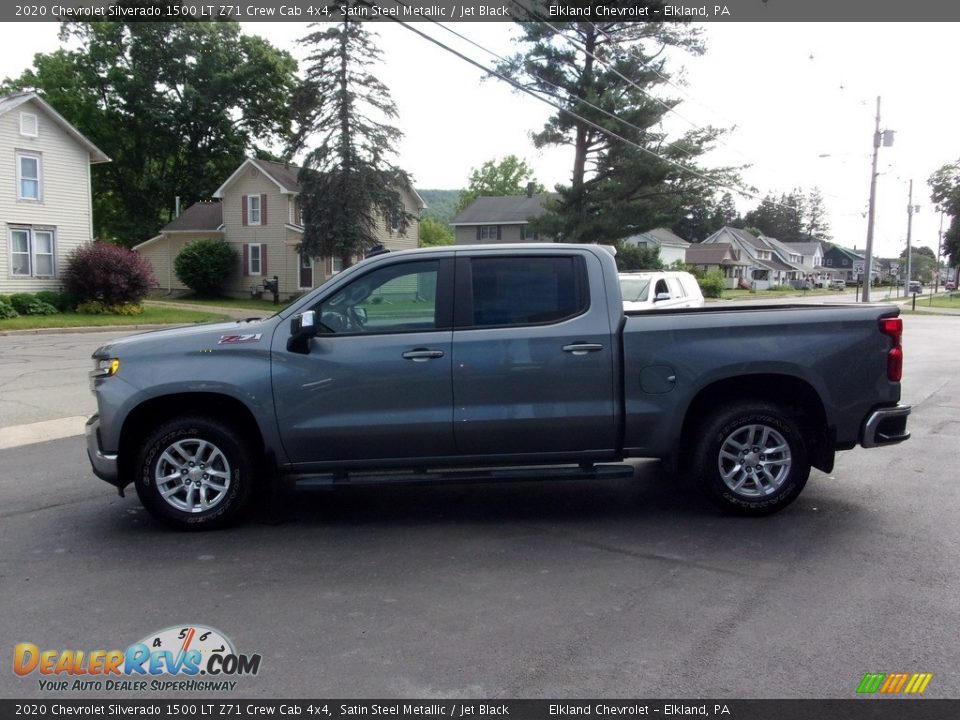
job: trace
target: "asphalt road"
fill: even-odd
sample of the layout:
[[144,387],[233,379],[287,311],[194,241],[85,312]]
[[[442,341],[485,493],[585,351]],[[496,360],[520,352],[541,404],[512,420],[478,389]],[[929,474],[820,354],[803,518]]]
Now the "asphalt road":
[[623,481],[358,489],[297,495],[279,525],[261,520],[223,533],[185,534],[164,530],[146,516],[135,497],[120,498],[89,472],[80,437],[0,450],[0,691],[0,697],[84,697],[83,693],[42,694],[35,674],[21,679],[10,672],[12,646],[27,641],[49,649],[120,649],[164,627],[198,622],[222,630],[242,653],[262,654],[260,674],[239,679],[234,697],[444,697],[504,698],[579,697],[852,697],[865,672],[930,672],[927,697],[960,697],[960,533],[956,451],[960,444],[960,401],[955,384],[960,356],[960,317],[907,317],[904,401],[914,404],[911,441],[898,447],[843,452],[832,475],[815,472],[799,501],[775,517],[753,520],[726,517],[660,473],[657,463],[638,463],[636,480]]

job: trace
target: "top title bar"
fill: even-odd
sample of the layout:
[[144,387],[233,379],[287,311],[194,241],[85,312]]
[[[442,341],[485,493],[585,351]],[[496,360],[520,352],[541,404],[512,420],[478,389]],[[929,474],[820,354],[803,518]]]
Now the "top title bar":
[[194,19],[250,21],[335,22],[347,19],[363,21],[441,22],[584,21],[691,22],[859,22],[960,21],[960,3],[945,3],[941,0],[914,0],[910,4],[892,0],[727,0],[663,2],[639,2],[626,0],[573,0],[561,1],[529,0],[481,1],[417,0],[344,0],[340,2],[300,0],[232,0],[213,2],[202,0],[180,2],[89,0],[37,0],[4,4],[0,9],[0,21],[164,21]]

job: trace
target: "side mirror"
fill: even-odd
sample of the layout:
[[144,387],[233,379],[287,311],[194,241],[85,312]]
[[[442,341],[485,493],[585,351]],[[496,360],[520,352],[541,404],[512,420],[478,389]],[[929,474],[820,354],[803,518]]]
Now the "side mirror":
[[287,343],[287,350],[291,352],[297,352],[303,354],[309,353],[309,340],[317,335],[316,312],[312,310],[309,310],[293,317],[290,322],[290,337]]
[[654,303],[672,299],[670,293],[666,292],[661,292],[656,295],[654,299]]

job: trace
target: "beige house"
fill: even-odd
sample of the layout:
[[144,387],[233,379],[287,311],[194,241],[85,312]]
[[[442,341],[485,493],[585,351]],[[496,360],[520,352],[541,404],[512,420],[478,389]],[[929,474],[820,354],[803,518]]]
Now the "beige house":
[[0,97],[0,260],[0,293],[33,292],[60,287],[59,275],[69,255],[76,247],[92,241],[91,164],[110,162],[109,158],[36,93],[25,92]]
[[[249,158],[213,193],[217,201],[195,204],[161,230],[160,234],[133,248],[150,261],[161,290],[172,292],[188,290],[176,276],[173,266],[177,253],[190,241],[205,238],[223,239],[235,249],[238,262],[225,290],[232,296],[246,296],[263,291],[263,282],[277,277],[281,299],[288,299],[319,285],[341,269],[339,259],[302,257],[297,250],[304,232],[299,205],[298,167],[270,161]],[[413,188],[403,188],[400,193],[406,210],[414,219],[402,224],[399,219],[383,218],[377,228],[378,241],[388,250],[415,248],[419,246],[419,216],[425,204]]]
[[527,195],[509,196],[481,196],[453,218],[450,224],[455,230],[455,244],[487,244],[529,242],[552,242],[552,238],[541,238],[539,234],[529,229],[530,220],[542,216],[546,211],[544,204],[558,196],[554,194],[534,194],[532,185],[528,185]]

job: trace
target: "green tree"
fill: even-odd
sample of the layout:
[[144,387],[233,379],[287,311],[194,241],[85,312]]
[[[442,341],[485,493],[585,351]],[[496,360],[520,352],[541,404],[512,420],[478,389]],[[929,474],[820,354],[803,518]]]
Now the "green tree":
[[432,218],[426,217],[421,219],[420,224],[420,241],[422,246],[426,247],[448,245],[453,245],[456,240],[454,234],[446,224]]
[[534,183],[534,194],[544,193],[545,187],[534,179],[534,170],[528,166],[526,162],[511,154],[499,161],[489,160],[478,169],[472,167],[468,187],[461,191],[456,206],[456,213],[461,212],[479,197],[500,196],[519,196],[528,193],[528,183]]
[[236,262],[236,252],[227,242],[217,239],[202,239],[186,244],[176,257],[174,261],[175,274],[185,285],[201,295],[214,296],[219,295],[225,285]]
[[378,224],[389,219],[404,225],[411,217],[404,211],[399,189],[410,184],[408,175],[388,160],[403,134],[390,124],[398,115],[387,89],[369,69],[382,57],[367,24],[345,19],[338,24],[314,23],[309,27],[315,30],[299,41],[309,48],[306,78],[295,93],[292,103],[297,132],[288,148],[288,154],[292,155],[316,143],[306,154],[299,176],[305,233],[299,250],[306,255],[340,257],[347,268],[358,255],[379,243],[376,232]]
[[[716,186],[735,182],[735,173],[728,169],[712,170],[713,179],[698,170],[697,161],[722,132],[712,127],[695,129],[670,142],[660,123],[678,100],[660,100],[652,94],[670,79],[665,58],[676,51],[703,52],[699,30],[686,23],[592,22],[545,22],[535,13],[521,25],[523,52],[500,64],[498,70],[531,91],[561,107],[533,137],[536,147],[560,145],[573,149],[570,185],[558,186],[559,200],[535,224],[541,233],[571,241],[615,241],[629,235],[632,227],[671,226],[716,191]],[[568,6],[582,7],[591,3],[577,0]]]
[[619,270],[623,271],[646,270],[659,270],[663,268],[659,247],[647,247],[621,243],[616,245],[616,263]]
[[730,192],[725,192],[718,198],[714,195],[691,207],[687,213],[675,219],[671,230],[680,237],[690,242],[696,242],[701,241],[726,226],[736,226],[740,224],[740,217]]
[[960,158],[956,162],[947,164],[938,169],[927,181],[931,189],[931,200],[946,214],[951,218],[943,238],[943,253],[948,257],[951,266],[960,266]]
[[261,38],[241,34],[238,22],[167,22],[68,22],[61,25],[61,40],[78,43],[78,49],[35,55],[33,67],[14,79],[6,78],[0,92],[33,89],[113,160],[92,172],[95,234],[130,244],[151,236],[172,216],[175,195],[187,206],[210,196],[247,155],[261,152],[257,145],[286,137],[289,127],[288,100],[295,83],[296,61]]

